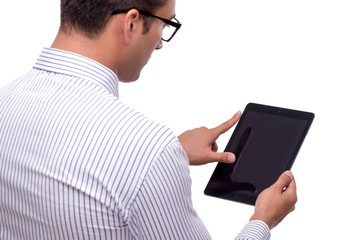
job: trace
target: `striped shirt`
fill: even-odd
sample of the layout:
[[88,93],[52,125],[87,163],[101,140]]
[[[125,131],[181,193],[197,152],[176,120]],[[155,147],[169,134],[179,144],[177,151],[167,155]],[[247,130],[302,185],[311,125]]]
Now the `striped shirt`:
[[[101,64],[79,55],[59,50],[45,48],[30,72],[0,90],[0,239],[211,239],[208,232],[193,207],[191,199],[191,183],[188,158],[178,139],[169,128],[152,121],[142,114],[122,103],[118,97],[118,79],[113,72]],[[251,221],[236,238],[238,239],[270,239],[270,234],[267,225],[260,221]]]

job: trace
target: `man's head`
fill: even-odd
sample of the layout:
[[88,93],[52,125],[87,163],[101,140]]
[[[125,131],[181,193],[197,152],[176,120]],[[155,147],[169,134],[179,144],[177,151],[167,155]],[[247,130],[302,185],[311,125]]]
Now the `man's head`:
[[169,21],[175,17],[175,0],[61,0],[61,24],[59,33],[52,46],[53,47],[80,54],[99,62],[113,70],[118,77],[120,81],[127,82],[135,81],[139,78],[141,70],[146,64],[151,56],[153,50],[162,48],[162,39],[163,29],[169,25]]

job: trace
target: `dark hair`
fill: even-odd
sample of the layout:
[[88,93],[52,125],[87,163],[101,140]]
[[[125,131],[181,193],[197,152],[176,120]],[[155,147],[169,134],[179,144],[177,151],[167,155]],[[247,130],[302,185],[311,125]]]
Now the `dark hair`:
[[[61,0],[61,24],[60,29],[63,31],[68,31],[72,29],[81,30],[90,37],[96,37],[104,29],[110,18],[113,11],[117,9],[131,9],[133,8],[146,11],[151,13],[155,11],[166,4],[167,0]],[[148,16],[141,15],[144,20],[144,34],[148,31],[151,25],[152,21]]]

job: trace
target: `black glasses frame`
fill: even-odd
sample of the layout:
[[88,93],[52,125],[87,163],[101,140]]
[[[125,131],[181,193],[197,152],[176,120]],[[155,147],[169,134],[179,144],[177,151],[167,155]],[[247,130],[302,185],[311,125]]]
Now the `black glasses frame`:
[[[145,15],[156,18],[173,27],[175,27],[175,30],[172,35],[168,39],[164,39],[162,38],[163,41],[168,42],[173,38],[176,33],[180,28],[182,25],[175,17],[174,19],[176,22],[160,17],[152,14],[146,11],[136,9],[139,13]],[[120,10],[114,10],[112,13],[112,15],[121,14],[121,13],[125,13],[131,10],[131,9],[124,10],[118,9]]]

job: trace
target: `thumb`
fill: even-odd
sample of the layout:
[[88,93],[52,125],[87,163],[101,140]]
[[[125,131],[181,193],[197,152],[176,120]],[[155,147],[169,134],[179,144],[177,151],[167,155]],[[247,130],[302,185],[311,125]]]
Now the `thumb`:
[[234,154],[230,152],[224,152],[220,153],[212,152],[209,156],[209,157],[211,160],[211,162],[218,162],[227,163],[231,163],[235,162],[236,158]]
[[283,172],[281,176],[279,177],[277,181],[274,185],[279,189],[284,190],[282,189],[287,188],[294,179],[294,177],[291,171],[288,170],[288,171]]

